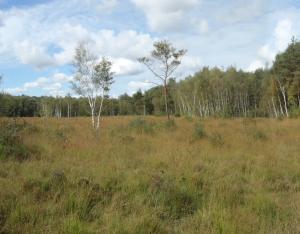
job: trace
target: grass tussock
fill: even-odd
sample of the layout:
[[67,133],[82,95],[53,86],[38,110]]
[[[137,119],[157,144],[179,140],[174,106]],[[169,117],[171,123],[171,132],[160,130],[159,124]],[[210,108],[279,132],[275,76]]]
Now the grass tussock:
[[27,135],[31,135],[38,132],[38,128],[32,125],[29,125],[26,121],[21,122],[17,122],[12,120],[2,120],[0,123],[0,160],[5,160],[10,159],[19,161],[23,161],[33,157],[38,157],[40,152],[39,151],[39,147],[36,145],[29,145],[25,143],[25,138]]
[[[299,121],[293,119],[281,121],[265,119],[225,120],[208,119],[188,121],[183,117],[170,122],[158,117],[146,117],[137,119],[130,117],[104,118],[100,135],[96,136],[89,128],[89,119],[82,118],[56,120],[31,119],[1,122],[1,152],[2,158],[0,166],[0,233],[194,233],[300,233],[300,201],[299,197],[300,187],[299,135],[300,129]],[[30,149],[34,145],[39,146],[39,157]]]
[[198,139],[199,139],[203,138],[207,136],[207,133],[206,132],[203,124],[199,122],[198,122],[194,124],[194,137]]

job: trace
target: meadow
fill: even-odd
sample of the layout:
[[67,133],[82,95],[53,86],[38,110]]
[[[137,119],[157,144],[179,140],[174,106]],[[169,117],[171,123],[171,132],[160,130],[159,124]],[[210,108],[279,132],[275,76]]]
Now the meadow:
[[168,122],[162,117],[107,117],[102,120],[100,132],[96,134],[91,128],[89,118],[72,118],[68,119],[42,118],[1,119],[0,129],[0,233],[67,233],[71,234],[88,233],[223,233],[300,233],[300,121],[296,119],[204,119],[181,117]]

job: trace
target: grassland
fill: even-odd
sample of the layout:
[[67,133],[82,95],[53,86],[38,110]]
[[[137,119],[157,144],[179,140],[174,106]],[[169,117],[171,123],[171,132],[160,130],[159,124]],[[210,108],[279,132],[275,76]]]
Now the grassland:
[[6,134],[15,134],[12,139],[2,136],[2,152],[0,163],[0,233],[138,233],[300,233],[300,120],[240,119],[229,120],[213,119],[203,120],[188,118],[176,118],[174,122],[166,123],[163,118],[148,117],[144,120],[133,117],[112,117],[103,119],[100,135],[90,131],[90,119],[85,118],[71,119],[26,119],[27,124],[21,124],[24,120],[20,119],[9,127],[7,122],[2,123],[2,135],[6,127]]

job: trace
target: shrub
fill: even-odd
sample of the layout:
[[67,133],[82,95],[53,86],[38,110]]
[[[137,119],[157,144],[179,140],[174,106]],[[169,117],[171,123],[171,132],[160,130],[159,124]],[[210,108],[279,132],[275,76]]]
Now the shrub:
[[190,115],[185,115],[185,119],[190,122],[193,122],[193,117]]
[[194,137],[197,138],[201,139],[202,138],[206,136],[206,134],[205,129],[203,124],[198,122],[199,123],[195,123],[194,126]]
[[299,108],[295,108],[291,110],[290,115],[291,118],[299,118],[300,116],[300,109]]
[[242,121],[245,130],[245,134],[250,137],[251,137],[256,140],[266,140],[267,138],[266,134],[260,129],[258,128],[256,119],[250,118],[247,118],[243,119],[243,123]]
[[22,188],[24,193],[31,194],[35,201],[39,202],[42,201],[46,201],[50,199],[55,199],[56,201],[60,199],[64,192],[66,188],[67,187],[71,185],[71,183],[67,181],[67,179],[63,171],[54,171],[51,175],[46,177],[44,176],[40,178],[30,178],[25,181],[24,182]]
[[0,124],[0,159],[10,159],[8,158],[19,160],[17,161],[22,161],[28,159],[31,155],[39,153],[39,149],[37,147],[29,146],[25,145],[24,140],[23,141],[24,136],[23,135],[25,130],[28,125],[26,122],[20,123],[15,122],[17,121],[1,121]]
[[[65,193],[66,197],[64,201],[64,209],[66,214],[76,214],[78,218],[82,221],[92,221],[98,219],[103,214],[102,209],[110,204],[115,194],[120,192],[122,188],[122,181],[121,175],[110,177],[104,179],[102,184],[95,183],[91,178],[80,178],[77,183],[77,191]],[[69,185],[73,186],[72,184]]]
[[168,120],[164,122],[163,127],[167,130],[175,130],[177,126],[176,125],[175,121],[172,119],[170,120]]
[[255,125],[256,126],[249,126],[245,128],[245,134],[250,137],[256,140],[266,140],[267,138],[266,134],[260,129]]
[[177,185],[174,179],[165,175],[155,175],[149,182],[149,201],[151,206],[159,206],[163,208],[163,212],[159,215],[160,219],[180,219],[193,214],[198,208],[199,198],[201,201],[201,196],[193,191],[189,190],[187,184],[185,183]]
[[258,129],[254,131],[252,136],[253,136],[254,139],[259,140],[266,140],[267,138],[266,134],[261,130]]
[[128,127],[133,130],[140,134],[147,133],[153,133],[154,129],[154,125],[153,123],[149,123],[145,120],[141,118],[137,118],[129,122]]

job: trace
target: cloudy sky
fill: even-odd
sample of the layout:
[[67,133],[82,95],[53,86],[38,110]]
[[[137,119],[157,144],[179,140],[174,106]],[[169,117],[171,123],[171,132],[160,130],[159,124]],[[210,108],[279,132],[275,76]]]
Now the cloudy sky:
[[126,92],[131,94],[138,89],[147,89],[150,85],[144,82],[153,78],[137,61],[138,57],[147,55],[152,48],[153,42],[162,39],[170,40],[177,48],[189,50],[177,75],[179,79],[198,70],[204,66],[217,66],[225,68],[230,65],[250,71],[268,64],[272,64],[275,54],[284,50],[293,36],[299,38],[300,30],[300,0],[294,0],[117,0],[0,0],[0,73],[5,77],[1,88],[12,94],[43,95],[63,95],[70,92],[69,82],[72,78],[72,69],[71,64],[74,54],[74,49],[80,41],[88,41],[96,55],[109,57],[113,62],[113,69],[116,75],[111,95],[116,96]]

